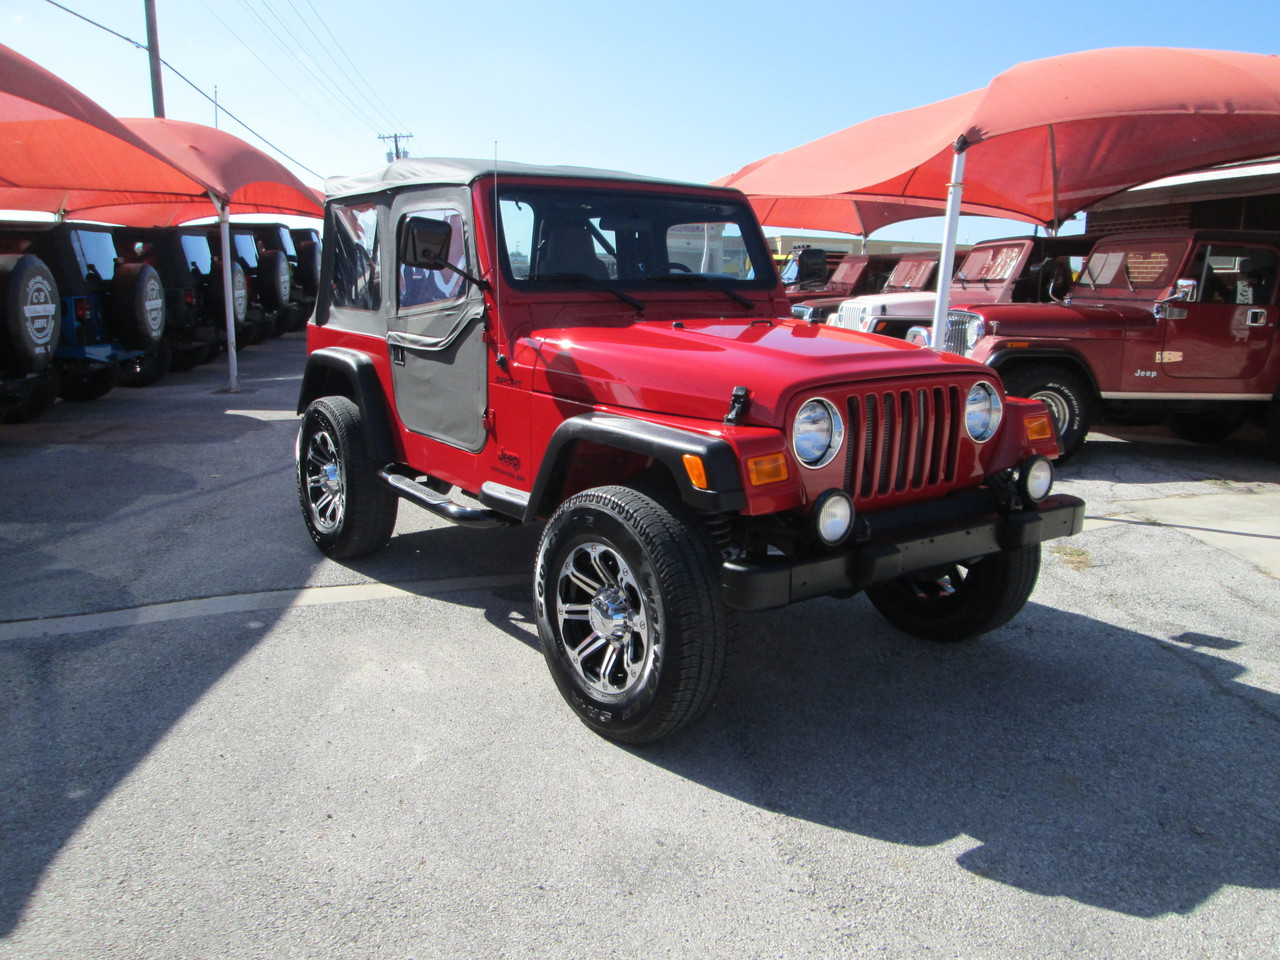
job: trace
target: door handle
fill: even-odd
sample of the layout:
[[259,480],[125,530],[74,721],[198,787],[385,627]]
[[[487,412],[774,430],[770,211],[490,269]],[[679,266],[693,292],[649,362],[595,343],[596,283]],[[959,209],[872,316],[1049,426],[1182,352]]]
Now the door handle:
[[1266,325],[1267,319],[1267,311],[1262,309],[1254,309],[1248,311],[1246,325],[1257,327]]

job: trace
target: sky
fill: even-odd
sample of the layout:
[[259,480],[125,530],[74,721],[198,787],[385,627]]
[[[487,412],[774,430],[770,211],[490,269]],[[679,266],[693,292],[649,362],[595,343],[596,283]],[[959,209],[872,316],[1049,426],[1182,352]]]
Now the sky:
[[[1079,0],[1054,6],[989,0],[980,4],[927,0],[899,3],[830,0],[821,4],[748,0],[649,0],[638,5],[598,0],[444,2],[423,0],[156,0],[160,55],[204,95],[166,68],[163,77],[167,116],[221,127],[274,155],[308,184],[381,166],[389,146],[378,135],[412,134],[403,144],[413,156],[493,157],[520,162],[591,166],[703,183],[754,161],[880,114],[906,109],[978,88],[1017,62],[1099,47],[1172,46],[1275,53],[1276,0],[1204,1]],[[152,98],[146,52],[44,0],[0,0],[1,41],[75,86],[118,117],[151,116]],[[145,46],[144,0],[59,0],[61,5]],[[961,243],[1028,231],[1025,224],[965,217],[959,230]],[[934,218],[888,227],[877,238],[939,240],[942,220]]]

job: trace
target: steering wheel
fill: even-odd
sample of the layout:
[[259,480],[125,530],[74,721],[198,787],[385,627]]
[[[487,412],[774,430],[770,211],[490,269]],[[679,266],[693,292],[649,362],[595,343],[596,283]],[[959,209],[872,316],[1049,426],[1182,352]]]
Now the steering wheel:
[[667,272],[665,273],[675,272],[692,273],[691,268],[684,264],[679,262],[672,261],[664,264],[659,268],[659,272]]
[[1067,264],[1060,260],[1053,265],[1051,275],[1047,287],[1047,292],[1051,300],[1061,303],[1070,291],[1072,280],[1071,271]]

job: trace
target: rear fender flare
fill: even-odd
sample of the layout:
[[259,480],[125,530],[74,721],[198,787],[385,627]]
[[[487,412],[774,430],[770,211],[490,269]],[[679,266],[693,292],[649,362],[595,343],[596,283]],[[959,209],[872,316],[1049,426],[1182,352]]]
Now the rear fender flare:
[[372,359],[365,354],[341,347],[328,347],[316,351],[308,356],[299,396],[297,412],[301,416],[312,401],[325,396],[344,396],[356,403],[362,414],[366,443],[370,457],[382,464],[398,461],[399,457],[383,387]]

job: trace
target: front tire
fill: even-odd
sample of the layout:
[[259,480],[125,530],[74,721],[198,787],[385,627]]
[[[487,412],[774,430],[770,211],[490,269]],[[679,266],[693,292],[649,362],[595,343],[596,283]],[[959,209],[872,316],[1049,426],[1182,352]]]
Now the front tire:
[[1092,394],[1083,382],[1075,375],[1056,366],[1032,365],[1016,368],[1001,374],[1008,394],[1017,397],[1039,400],[1045,403],[1053,417],[1058,429],[1062,450],[1059,460],[1064,460],[1076,452],[1083,443],[1090,427],[1092,415]]
[[334,559],[353,559],[373,554],[388,542],[395,524],[399,499],[377,479],[376,467],[366,451],[364,422],[359,407],[347,397],[325,397],[313,401],[304,414],[296,447],[297,483],[300,503],[309,534],[321,552]]
[[645,743],[669,736],[697,721],[711,703],[721,682],[731,634],[731,616],[718,597],[715,558],[707,537],[679,505],[629,487],[608,486],[584,491],[564,502],[549,521],[539,544],[535,581],[535,601],[542,648],[557,688],[584,724],[606,738],[623,743]]
[[958,563],[898,577],[894,581],[866,589],[867,596],[879,612],[898,629],[925,640],[944,642],[964,641],[1003,626],[1023,608],[1038,579],[1041,554],[1039,543],[987,556],[968,564]]

